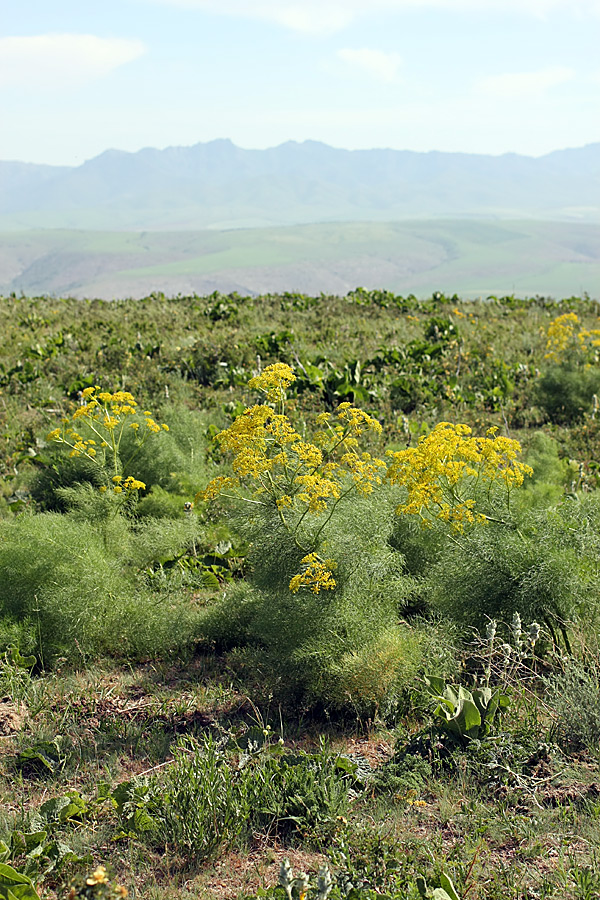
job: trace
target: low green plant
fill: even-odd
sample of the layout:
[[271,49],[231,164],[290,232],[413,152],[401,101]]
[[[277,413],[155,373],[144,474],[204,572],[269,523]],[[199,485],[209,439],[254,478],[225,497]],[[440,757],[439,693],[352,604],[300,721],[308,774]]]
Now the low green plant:
[[0,900],[39,900],[39,896],[30,878],[20,873],[7,864],[0,863]]
[[287,839],[311,836],[320,840],[331,837],[339,826],[339,818],[347,808],[350,788],[360,786],[356,762],[332,752],[324,745],[315,753],[289,751],[268,736],[260,741],[246,740],[244,750],[236,741],[228,747],[207,736],[200,743],[190,738],[180,739],[168,767],[152,778],[123,783],[111,793],[121,822],[123,836],[136,835],[153,846],[169,847],[188,867],[214,857],[219,849],[247,839],[254,833],[259,832]]
[[147,832],[152,841],[171,848],[187,862],[196,864],[212,857],[222,846],[231,844],[240,833],[244,823],[239,789],[231,761],[210,736],[200,744],[189,740],[180,740],[174,752],[173,759],[160,781],[160,789],[155,781],[152,786],[152,798],[146,809],[154,824],[153,830]]
[[61,657],[74,661],[85,661],[103,655],[154,653],[159,647],[178,646],[190,640],[198,615],[190,606],[186,595],[170,589],[168,584],[151,588],[140,579],[137,567],[146,566],[160,552],[180,546],[191,533],[187,522],[167,522],[158,527],[152,519],[136,528],[123,515],[103,512],[103,505],[113,506],[111,494],[99,495],[84,488],[76,492],[79,503],[70,514],[48,513],[19,515],[16,519],[0,521],[0,647],[18,643],[23,653],[34,653],[41,667],[48,667]]
[[79,856],[68,844],[69,838],[64,832],[80,825],[90,812],[90,806],[79,793],[73,790],[64,795],[47,800],[36,809],[29,811],[20,822],[14,822],[6,841],[0,843],[0,858],[16,866],[21,874],[33,879],[40,879],[51,875],[55,877],[73,864],[92,861],[90,855]]
[[496,715],[508,707],[509,697],[498,687],[493,689],[488,686],[476,687],[470,690],[461,685],[457,687],[445,683],[444,679],[436,676],[426,676],[425,681],[437,705],[434,710],[434,714],[443,729],[447,731],[463,742],[468,739],[476,739],[487,736],[492,729]]
[[21,654],[19,648],[13,645],[9,645],[0,661],[0,696],[4,695],[9,697],[13,702],[20,703],[25,699],[30,692],[32,680],[31,672],[38,661],[34,655],[25,656]]
[[339,826],[340,816],[347,811],[349,787],[356,786],[357,763],[332,753],[323,741],[319,750],[313,753],[303,751],[289,752],[280,744],[267,743],[243,759],[242,791],[249,818],[255,830],[285,838],[296,836],[308,837],[321,841],[331,837]]
[[465,535],[447,545],[432,565],[423,582],[422,588],[431,606],[462,625],[484,630],[490,617],[509,623],[516,611],[526,620],[544,623],[555,644],[562,636],[568,648],[568,629],[581,619],[594,624],[598,615],[598,572],[591,562],[598,550],[599,497],[594,494],[582,494],[547,509],[515,510],[512,526],[494,523]]
[[283,900],[339,900],[402,900],[461,900],[450,878],[444,872],[439,876],[440,886],[431,890],[426,881],[422,876],[408,879],[395,879],[396,884],[384,893],[365,885],[355,886],[344,872],[334,875],[325,863],[314,876],[301,871],[295,875],[288,858],[281,862],[278,884],[270,889],[259,891],[255,898],[279,898]]
[[550,737],[564,747],[568,747],[573,751],[587,751],[595,756],[600,753],[600,665],[597,655],[588,653],[583,660],[573,656],[564,656],[560,661],[560,668],[557,673],[545,678],[545,699],[552,714],[552,722]]

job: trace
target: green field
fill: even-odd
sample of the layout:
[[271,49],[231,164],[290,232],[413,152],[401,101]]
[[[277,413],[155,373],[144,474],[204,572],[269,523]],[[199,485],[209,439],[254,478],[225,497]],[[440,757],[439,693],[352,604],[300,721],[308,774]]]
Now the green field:
[[[59,297],[0,296],[0,899],[38,900],[199,900],[590,900],[600,897],[600,303],[588,297],[497,296],[479,300],[438,293],[425,297],[362,289],[346,294],[152,294],[138,300],[81,300]],[[95,248],[108,256],[141,250],[140,237],[102,234]],[[474,223],[459,238],[491,252]],[[229,235],[213,234],[212,252],[227,254]],[[486,232],[493,247],[512,231]],[[72,246],[89,247],[90,235],[74,235]],[[438,225],[437,240],[450,241],[450,227]]]
[[258,293],[286,291],[345,293],[359,285],[425,296],[435,290],[454,290],[466,296],[511,293],[563,296],[587,292],[593,295],[600,280],[600,225],[526,221],[424,220],[396,223],[324,224],[262,229],[258,228],[223,231],[139,232],[106,232],[57,230],[6,232],[0,234],[0,290],[9,293],[72,295],[78,297],[142,297],[156,289],[170,294],[223,292]]

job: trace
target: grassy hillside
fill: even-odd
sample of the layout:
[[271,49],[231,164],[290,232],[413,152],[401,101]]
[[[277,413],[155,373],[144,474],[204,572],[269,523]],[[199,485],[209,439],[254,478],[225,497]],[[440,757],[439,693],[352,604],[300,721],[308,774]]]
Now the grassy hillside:
[[[251,900],[593,900],[600,895],[600,568],[600,306],[591,298],[414,296],[360,289],[343,296],[290,292],[252,297],[233,293],[119,300],[7,296],[0,301],[0,893],[25,899]],[[113,235],[98,235],[98,248],[119,255],[123,246]]]
[[364,223],[297,226],[286,228],[191,232],[87,232],[62,230],[7,232],[0,235],[0,291],[9,292],[68,294],[79,297],[142,297],[156,289],[169,293],[239,292],[243,294],[286,291],[345,293],[358,285],[426,296],[433,291],[451,289],[468,296],[509,293],[562,295],[592,293],[600,280],[600,225],[538,222],[422,221],[395,223]]

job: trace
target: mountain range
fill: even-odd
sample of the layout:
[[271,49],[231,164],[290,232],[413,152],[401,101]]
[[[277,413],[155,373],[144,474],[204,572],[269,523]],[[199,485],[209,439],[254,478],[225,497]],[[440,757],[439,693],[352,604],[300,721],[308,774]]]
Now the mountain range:
[[241,149],[228,140],[218,140],[189,147],[149,148],[133,153],[109,150],[75,167],[0,162],[0,230],[52,228],[149,231],[274,227],[293,224],[363,221],[383,222],[435,218],[528,219],[600,223],[600,143],[553,152],[536,158],[515,154],[493,156],[459,153],[336,149],[316,141],[289,142],[267,150]]

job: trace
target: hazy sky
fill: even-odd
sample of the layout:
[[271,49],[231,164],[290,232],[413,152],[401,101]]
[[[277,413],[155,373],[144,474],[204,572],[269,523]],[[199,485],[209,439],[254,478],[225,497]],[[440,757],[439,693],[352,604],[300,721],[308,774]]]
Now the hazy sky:
[[241,147],[263,148],[291,140],[317,139],[337,147],[459,151],[498,154],[511,151],[532,155],[600,141],[600,0],[19,0],[0,0],[0,159],[76,165],[110,147],[133,151],[148,146],[189,145],[227,136]]

